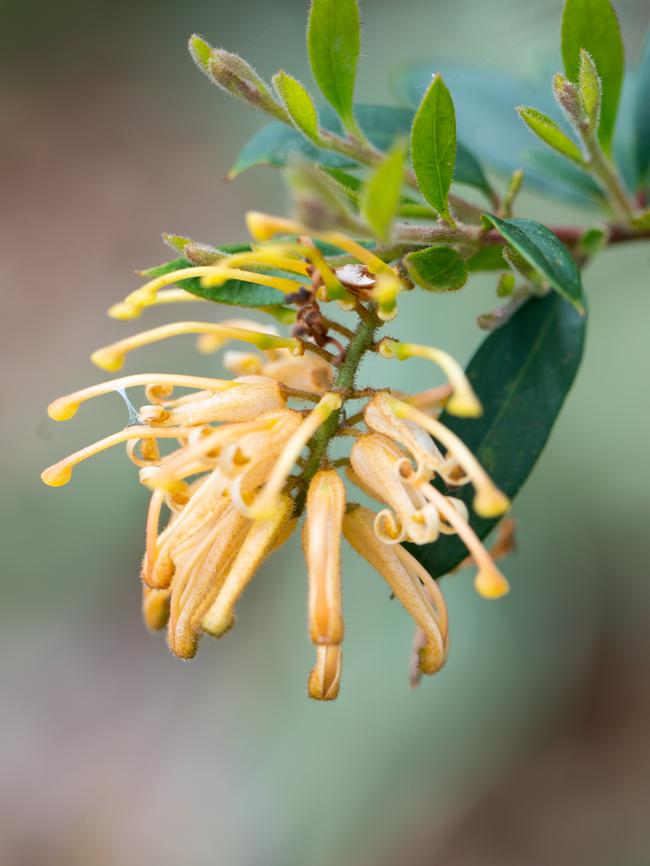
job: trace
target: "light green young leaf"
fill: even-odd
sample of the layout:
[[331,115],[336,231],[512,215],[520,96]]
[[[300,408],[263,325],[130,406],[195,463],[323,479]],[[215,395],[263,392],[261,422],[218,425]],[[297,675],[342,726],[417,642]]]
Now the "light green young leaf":
[[534,108],[519,106],[516,110],[523,121],[533,133],[552,149],[580,165],[583,165],[583,158],[579,146],[567,136],[556,122],[546,115]]
[[195,241],[185,236],[163,233],[162,237],[167,246],[175,252],[179,252],[194,265],[210,265],[214,264],[223,258],[227,253],[213,246],[200,242]]
[[190,38],[189,43],[189,49],[192,57],[199,68],[209,76],[209,68],[212,52],[212,48],[207,41],[197,34],[193,34]]
[[[590,209],[604,205],[603,193],[593,179],[583,170],[533,138],[514,110],[515,105],[533,105],[558,121],[559,113],[549,90],[547,74],[529,85],[522,77],[511,77],[483,66],[478,67],[452,62],[417,61],[401,65],[394,70],[392,85],[401,104],[417,107],[437,67],[455,98],[458,139],[471,148],[483,165],[501,174],[509,175],[518,167],[525,171],[527,188],[536,189],[556,200],[560,198]],[[457,169],[460,160],[457,154]]]
[[456,157],[456,126],[454,106],[451,96],[440,75],[436,75],[427,90],[416,113],[411,134],[411,148],[413,165],[420,189],[426,199],[451,225],[454,221],[449,212],[448,203],[448,195],[453,176]]
[[497,296],[502,298],[511,296],[515,290],[516,284],[516,280],[515,275],[509,272],[505,272],[500,275],[497,283],[496,292]]
[[610,154],[618,105],[624,74],[624,48],[618,18],[610,0],[566,0],[562,21],[562,52],[566,74],[574,82],[578,82],[580,66],[580,49],[584,49],[592,58],[602,83],[602,103],[599,130],[599,139],[604,150]]
[[344,126],[351,131],[357,130],[353,108],[354,90],[357,65],[360,49],[360,18],[357,0],[312,0],[307,33],[308,52],[313,75],[323,94],[342,119]]
[[650,32],[649,30],[646,40],[638,72],[638,82],[635,109],[635,136],[636,154],[640,178],[642,182],[647,180],[650,167]]
[[[243,147],[227,178],[232,179],[252,167],[260,165],[282,167],[296,160],[312,161],[328,169],[352,168],[358,165],[352,158],[335,153],[323,148],[318,148],[291,126],[282,123],[272,122],[259,129]],[[390,150],[400,139],[409,135],[414,114],[411,110],[389,106],[360,104],[355,107],[355,112],[364,135],[380,151]],[[489,199],[492,195],[491,187],[477,159],[461,142],[457,142],[454,182],[475,187],[483,192]],[[326,105],[321,113],[322,127],[339,134],[341,128],[332,109]]]
[[[228,175],[228,179],[233,179],[253,166],[262,165],[281,167],[296,161],[311,161],[328,168],[350,168],[358,165],[354,159],[335,153],[323,148],[317,148],[293,127],[273,122],[265,125],[255,133],[243,147]],[[389,151],[397,141],[409,134],[413,118],[413,112],[407,109],[377,105],[356,105],[356,114],[364,134],[379,151]],[[341,127],[335,112],[326,105],[321,112],[322,125],[325,129],[341,134]]]
[[380,163],[369,177],[363,188],[360,201],[361,212],[377,237],[384,242],[388,241],[392,224],[398,210],[400,202],[400,196],[404,173],[405,147],[400,144]]
[[635,227],[642,230],[650,229],[650,210],[642,213],[636,216],[632,220],[632,222]]
[[601,82],[594,61],[586,50],[580,48],[579,85],[579,91],[583,109],[589,121],[592,128],[597,129],[601,107]]
[[274,86],[282,101],[295,127],[316,145],[320,145],[319,122],[317,110],[309,93],[303,85],[295,78],[281,70],[272,78]]
[[513,249],[561,295],[572,303],[581,314],[585,314],[585,309],[580,272],[574,259],[567,248],[554,233],[545,226],[535,221],[526,219],[514,219],[504,220],[486,213],[485,217]]
[[607,246],[608,240],[608,229],[604,226],[592,226],[584,231],[579,240],[579,248],[582,253],[590,257],[602,251]]
[[404,259],[404,264],[409,275],[415,283],[426,290],[439,292],[458,291],[465,285],[469,274],[468,266],[458,252],[448,246],[436,246],[408,254]]

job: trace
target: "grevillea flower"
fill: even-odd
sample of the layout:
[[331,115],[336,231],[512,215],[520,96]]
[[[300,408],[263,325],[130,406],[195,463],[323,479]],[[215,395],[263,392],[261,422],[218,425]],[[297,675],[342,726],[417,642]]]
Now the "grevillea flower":
[[[416,625],[411,682],[441,669],[449,649],[447,610],[439,586],[403,544],[432,545],[443,535],[458,534],[477,568],[476,590],[493,599],[507,592],[507,582],[472,527],[467,504],[453,492],[466,483],[473,487],[473,509],[481,518],[502,515],[510,505],[465,445],[436,417],[443,405],[453,414],[475,418],[482,409],[460,366],[445,351],[386,338],[375,342],[375,331],[396,315],[399,293],[408,289],[399,272],[366,247],[338,232],[313,232],[294,221],[250,213],[247,223],[257,245],[247,252],[217,256],[213,264],[182,268],[155,278],[111,309],[111,316],[130,320],[154,304],[186,303],[198,299],[183,288],[184,280],[199,279],[204,288],[226,285],[230,279],[270,286],[285,293],[287,306],[295,305],[293,335],[283,337],[275,328],[240,318],[217,323],[188,320],[169,324],[130,336],[93,353],[93,362],[108,372],[119,370],[132,350],[172,336],[195,334],[203,354],[226,348],[223,363],[234,379],[156,373],[125,375],[59,398],[49,406],[50,417],[61,422],[72,418],[86,401],[111,392],[143,386],[147,402],[139,408],[136,422],[78,451],[42,472],[43,482],[54,487],[68,483],[76,464],[122,442],[150,493],[142,573],[144,620],[151,630],[167,629],[168,648],[180,658],[192,658],[203,633],[220,638],[234,626],[238,600],[266,558],[289,538],[304,512],[302,541],[308,576],[308,631],[317,655],[307,683],[310,697],[328,701],[339,695],[344,631],[340,550],[343,537],[385,580]],[[417,395],[355,387],[355,375],[363,354],[373,351],[389,359],[425,358],[441,368],[448,383]],[[319,305],[331,302],[358,315],[356,330],[324,316]],[[377,513],[350,500],[340,469],[345,467],[348,481],[380,504]],[[328,449],[332,440],[353,437],[348,458],[332,458]],[[326,259],[319,244],[338,246],[344,259]],[[229,348],[232,340],[248,344],[246,351]]]

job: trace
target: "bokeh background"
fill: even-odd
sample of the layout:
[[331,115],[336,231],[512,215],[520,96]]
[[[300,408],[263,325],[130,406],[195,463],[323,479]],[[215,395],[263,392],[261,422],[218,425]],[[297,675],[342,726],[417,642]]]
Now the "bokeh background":
[[[386,864],[642,866],[650,861],[650,692],[648,487],[649,245],[608,251],[585,275],[592,312],[585,364],[541,461],[515,506],[520,549],[503,566],[514,587],[508,599],[492,604],[475,597],[467,570],[443,581],[451,612],[453,650],[445,671],[412,693],[407,681],[411,625],[378,577],[351,554],[345,557],[346,640],[342,696],[334,705],[313,705],[304,695],[312,654],[305,628],[306,581],[297,543],[266,565],[240,607],[238,627],[220,643],[205,640],[195,661],[179,663],[139,623],[139,571],[146,497],[123,453],[111,452],[79,468],[71,485],[55,492],[38,481],[42,466],[125,423],[118,397],[98,401],[67,425],[56,425],[44,415],[50,398],[99,379],[88,353],[133,327],[105,319],[105,308],[139,284],[133,270],[166,259],[162,230],[222,243],[242,239],[244,211],[284,207],[280,179],[269,170],[257,169],[230,186],[222,180],[241,143],[261,119],[212,88],[188,59],[185,39],[194,31],[251,59],[266,77],[281,66],[309,81],[304,48],[305,4],[302,0],[33,2],[3,5],[0,260],[3,321],[0,372],[3,380],[0,650],[0,863],[15,866],[109,866]],[[390,65],[411,56],[450,58],[525,73],[557,57],[560,1],[365,0],[364,54],[358,91],[365,102],[385,99]],[[473,317],[494,305],[494,281],[476,278],[461,296],[434,302],[413,293],[405,301],[402,328],[418,341],[440,343],[466,359],[480,339]],[[141,352],[127,368],[209,373],[218,361],[197,356],[189,338]],[[629,56],[635,59],[649,16],[645,0],[618,0]],[[585,216],[529,196],[521,201],[531,216],[586,220]],[[413,361],[409,383],[425,387],[431,370]],[[368,372],[397,385],[399,372],[386,364]],[[170,318],[148,312],[145,327]]]

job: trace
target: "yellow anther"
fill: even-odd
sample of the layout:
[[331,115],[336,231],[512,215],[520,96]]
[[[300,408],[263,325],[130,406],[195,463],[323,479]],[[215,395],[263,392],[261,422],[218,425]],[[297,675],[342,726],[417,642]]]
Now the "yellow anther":
[[384,272],[393,272],[391,267],[369,250],[357,242],[349,238],[344,233],[333,231],[316,231],[296,221],[269,215],[258,212],[249,212],[246,216],[246,220],[249,231],[254,238],[261,241],[269,239],[279,234],[290,235],[303,235],[329,243],[351,254],[359,261],[364,263],[375,275]]
[[146,307],[170,304],[192,302],[204,303],[208,300],[181,289],[159,290],[155,295],[141,296],[140,300],[134,299],[138,292],[131,294],[133,300],[116,303],[108,310],[109,317],[120,320],[129,320],[138,318]]
[[110,435],[76,452],[54,465],[44,470],[41,474],[41,478],[46,485],[56,487],[65,485],[71,480],[73,467],[100,452],[118,444],[134,439],[140,439],[154,436],[164,438],[181,438],[187,435],[187,428],[181,428],[163,427],[159,428],[147,427],[128,427],[126,429]]
[[396,416],[413,421],[441,443],[453,455],[460,466],[470,478],[475,488],[474,509],[479,516],[489,518],[502,515],[510,507],[510,500],[497,488],[466,445],[455,434],[439,421],[423,413],[411,406],[388,395],[381,395]]
[[383,271],[377,275],[375,285],[371,292],[371,296],[377,305],[377,315],[384,321],[391,321],[397,314],[397,298],[403,289],[403,285],[395,273],[391,270],[389,271]]
[[453,389],[452,394],[446,405],[447,412],[462,417],[479,417],[482,413],[482,407],[463,370],[451,355],[437,348],[410,343],[402,343],[389,339],[385,339],[380,342],[379,350],[384,357],[404,360],[414,357],[424,358],[434,363],[442,369]]

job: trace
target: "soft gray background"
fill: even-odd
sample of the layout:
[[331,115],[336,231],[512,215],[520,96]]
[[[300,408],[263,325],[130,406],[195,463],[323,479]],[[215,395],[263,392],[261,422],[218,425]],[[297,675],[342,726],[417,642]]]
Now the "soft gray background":
[[[640,866],[650,855],[647,807],[650,791],[648,592],[648,245],[608,252],[585,276],[592,312],[586,362],[542,460],[516,505],[520,551],[504,565],[514,590],[504,602],[490,604],[475,597],[468,572],[444,581],[452,618],[453,653],[443,674],[411,693],[407,676],[411,626],[378,577],[349,554],[345,562],[346,639],[342,696],[335,705],[315,705],[305,699],[305,680],[313,655],[305,633],[305,577],[297,543],[265,567],[241,606],[238,628],[221,643],[206,641],[192,664],[178,662],[139,624],[139,570],[146,498],[131,466],[117,450],[79,468],[70,487],[53,492],[38,481],[42,466],[123,424],[124,411],[117,398],[99,401],[66,426],[47,421],[44,409],[49,399],[102,377],[87,361],[90,351],[134,327],[106,320],[104,310],[138,284],[134,269],[165,259],[161,230],[222,242],[242,239],[244,211],[284,206],[278,177],[262,168],[229,186],[221,180],[257,117],[210,86],[189,61],[184,42],[192,31],[249,57],[267,77],[281,66],[306,80],[303,2],[44,3],[3,6],[3,114],[0,284],[3,298],[2,603],[0,607],[0,862],[25,866],[228,864],[232,866],[387,864]],[[453,0],[366,0],[360,95],[366,102],[387,98],[387,70],[398,60],[417,54],[529,71],[557,54],[560,3]],[[410,294],[403,305],[402,332],[420,341],[439,343],[466,359],[481,337],[472,319],[494,303],[492,280],[477,279],[457,298],[435,300]],[[127,368],[212,372],[214,360],[197,357],[189,339],[139,352]],[[629,54],[635,58],[649,17],[646,2],[619,2]],[[582,215],[524,196],[527,213],[543,218],[584,219]],[[404,369],[377,362],[376,375],[396,384]],[[413,361],[408,380],[425,387],[431,370]],[[170,319],[165,311],[146,315],[145,326]]]

